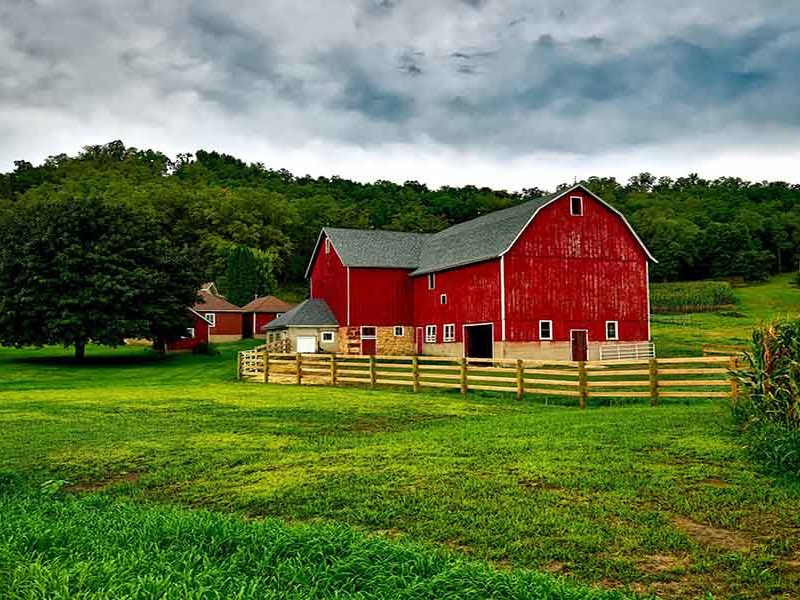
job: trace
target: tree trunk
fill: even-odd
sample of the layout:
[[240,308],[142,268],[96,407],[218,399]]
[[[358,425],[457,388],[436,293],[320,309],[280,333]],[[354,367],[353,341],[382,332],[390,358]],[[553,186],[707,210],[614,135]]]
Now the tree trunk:
[[86,344],[85,340],[75,341],[74,346],[75,351],[74,358],[78,361],[83,361],[85,357]]

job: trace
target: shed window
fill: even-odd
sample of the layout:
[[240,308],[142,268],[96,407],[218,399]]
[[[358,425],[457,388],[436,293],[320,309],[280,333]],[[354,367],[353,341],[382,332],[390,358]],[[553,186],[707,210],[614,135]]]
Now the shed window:
[[184,337],[188,339],[194,339],[195,337],[195,328],[187,328]]
[[447,303],[447,295],[445,294],[441,294],[440,297],[440,304],[442,305],[446,305]]
[[619,339],[618,334],[618,321],[606,321],[606,339],[610,341],[616,341]]
[[215,317],[216,317],[215,313],[207,313],[203,315],[205,319],[209,324],[209,327],[215,327],[216,321]]
[[377,336],[377,330],[375,326],[361,326],[361,339],[375,339]]
[[435,289],[436,284],[436,280],[435,273],[432,273],[428,274],[428,289],[431,290]]
[[552,324],[552,320],[540,320],[539,323],[539,336],[540,340],[548,341],[553,339]]
[[324,243],[325,253],[325,254],[329,254],[331,245],[330,240],[329,238],[326,238]]
[[570,196],[570,210],[572,216],[583,216],[583,198],[580,196]]
[[321,334],[321,341],[323,342],[330,343],[334,341],[334,332],[330,331],[323,331]]
[[426,325],[425,332],[425,343],[436,343],[437,339],[437,325]]
[[404,335],[404,327],[402,326],[395,326],[394,329],[394,336],[397,337],[403,337]]
[[443,327],[443,342],[455,342],[455,324],[445,324]]

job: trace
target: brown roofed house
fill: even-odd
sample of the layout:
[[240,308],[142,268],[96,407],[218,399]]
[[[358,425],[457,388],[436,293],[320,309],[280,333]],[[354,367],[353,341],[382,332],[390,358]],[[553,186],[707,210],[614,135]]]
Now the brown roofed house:
[[193,306],[193,310],[202,315],[209,324],[209,342],[227,342],[241,340],[244,336],[244,313],[241,308],[233,304],[220,295],[216,293],[216,287],[212,284],[205,284],[198,294],[200,301]]
[[274,296],[269,295],[254,299],[241,309],[244,313],[245,325],[250,330],[250,334],[255,336],[267,324],[276,318],[292,309],[295,305],[286,302]]

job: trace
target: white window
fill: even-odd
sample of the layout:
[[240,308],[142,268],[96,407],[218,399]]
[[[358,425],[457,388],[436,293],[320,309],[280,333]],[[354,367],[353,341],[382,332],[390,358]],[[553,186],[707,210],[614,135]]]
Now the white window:
[[425,343],[436,343],[437,339],[437,325],[426,325],[425,330]]
[[195,328],[187,328],[186,333],[186,337],[189,339],[194,339],[196,334],[195,333]]
[[394,336],[397,337],[403,337],[404,335],[404,327],[402,326],[395,326],[394,329]]
[[580,196],[570,196],[570,211],[572,216],[583,216],[583,198]]
[[329,254],[331,245],[330,240],[329,238],[326,238],[324,243],[325,253],[325,254]]
[[435,273],[429,273],[428,276],[428,289],[431,290],[435,289],[436,281]]
[[606,339],[610,341],[615,341],[619,339],[618,334],[618,321],[606,321]]
[[361,339],[376,339],[377,335],[377,330],[375,326],[362,326],[360,331],[361,335]]
[[440,297],[440,304],[445,305],[447,304],[447,295],[445,294],[441,294]]
[[540,320],[539,323],[539,336],[540,340],[548,341],[553,339],[552,322],[551,320]]
[[323,331],[321,334],[321,340],[322,342],[331,343],[334,341],[334,332],[330,331]]
[[215,327],[215,321],[216,323],[215,317],[216,317],[215,313],[206,313],[204,316],[205,320],[208,322],[210,327]]
[[455,324],[445,324],[443,327],[443,342],[455,342]]

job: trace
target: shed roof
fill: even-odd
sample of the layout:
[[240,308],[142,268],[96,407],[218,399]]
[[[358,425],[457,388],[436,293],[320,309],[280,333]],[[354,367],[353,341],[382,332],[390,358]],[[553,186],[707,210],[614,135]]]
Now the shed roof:
[[246,312],[277,313],[282,313],[292,309],[295,305],[286,302],[272,295],[267,295],[253,300],[241,308]]
[[279,316],[260,329],[263,331],[282,329],[293,326],[319,326],[323,327],[328,326],[338,327],[339,324],[326,302],[320,299],[308,299],[298,305],[287,312]]
[[199,312],[241,312],[241,308],[233,304],[221,296],[212,293],[206,289],[201,289],[198,293],[200,301],[195,304],[193,308]]

